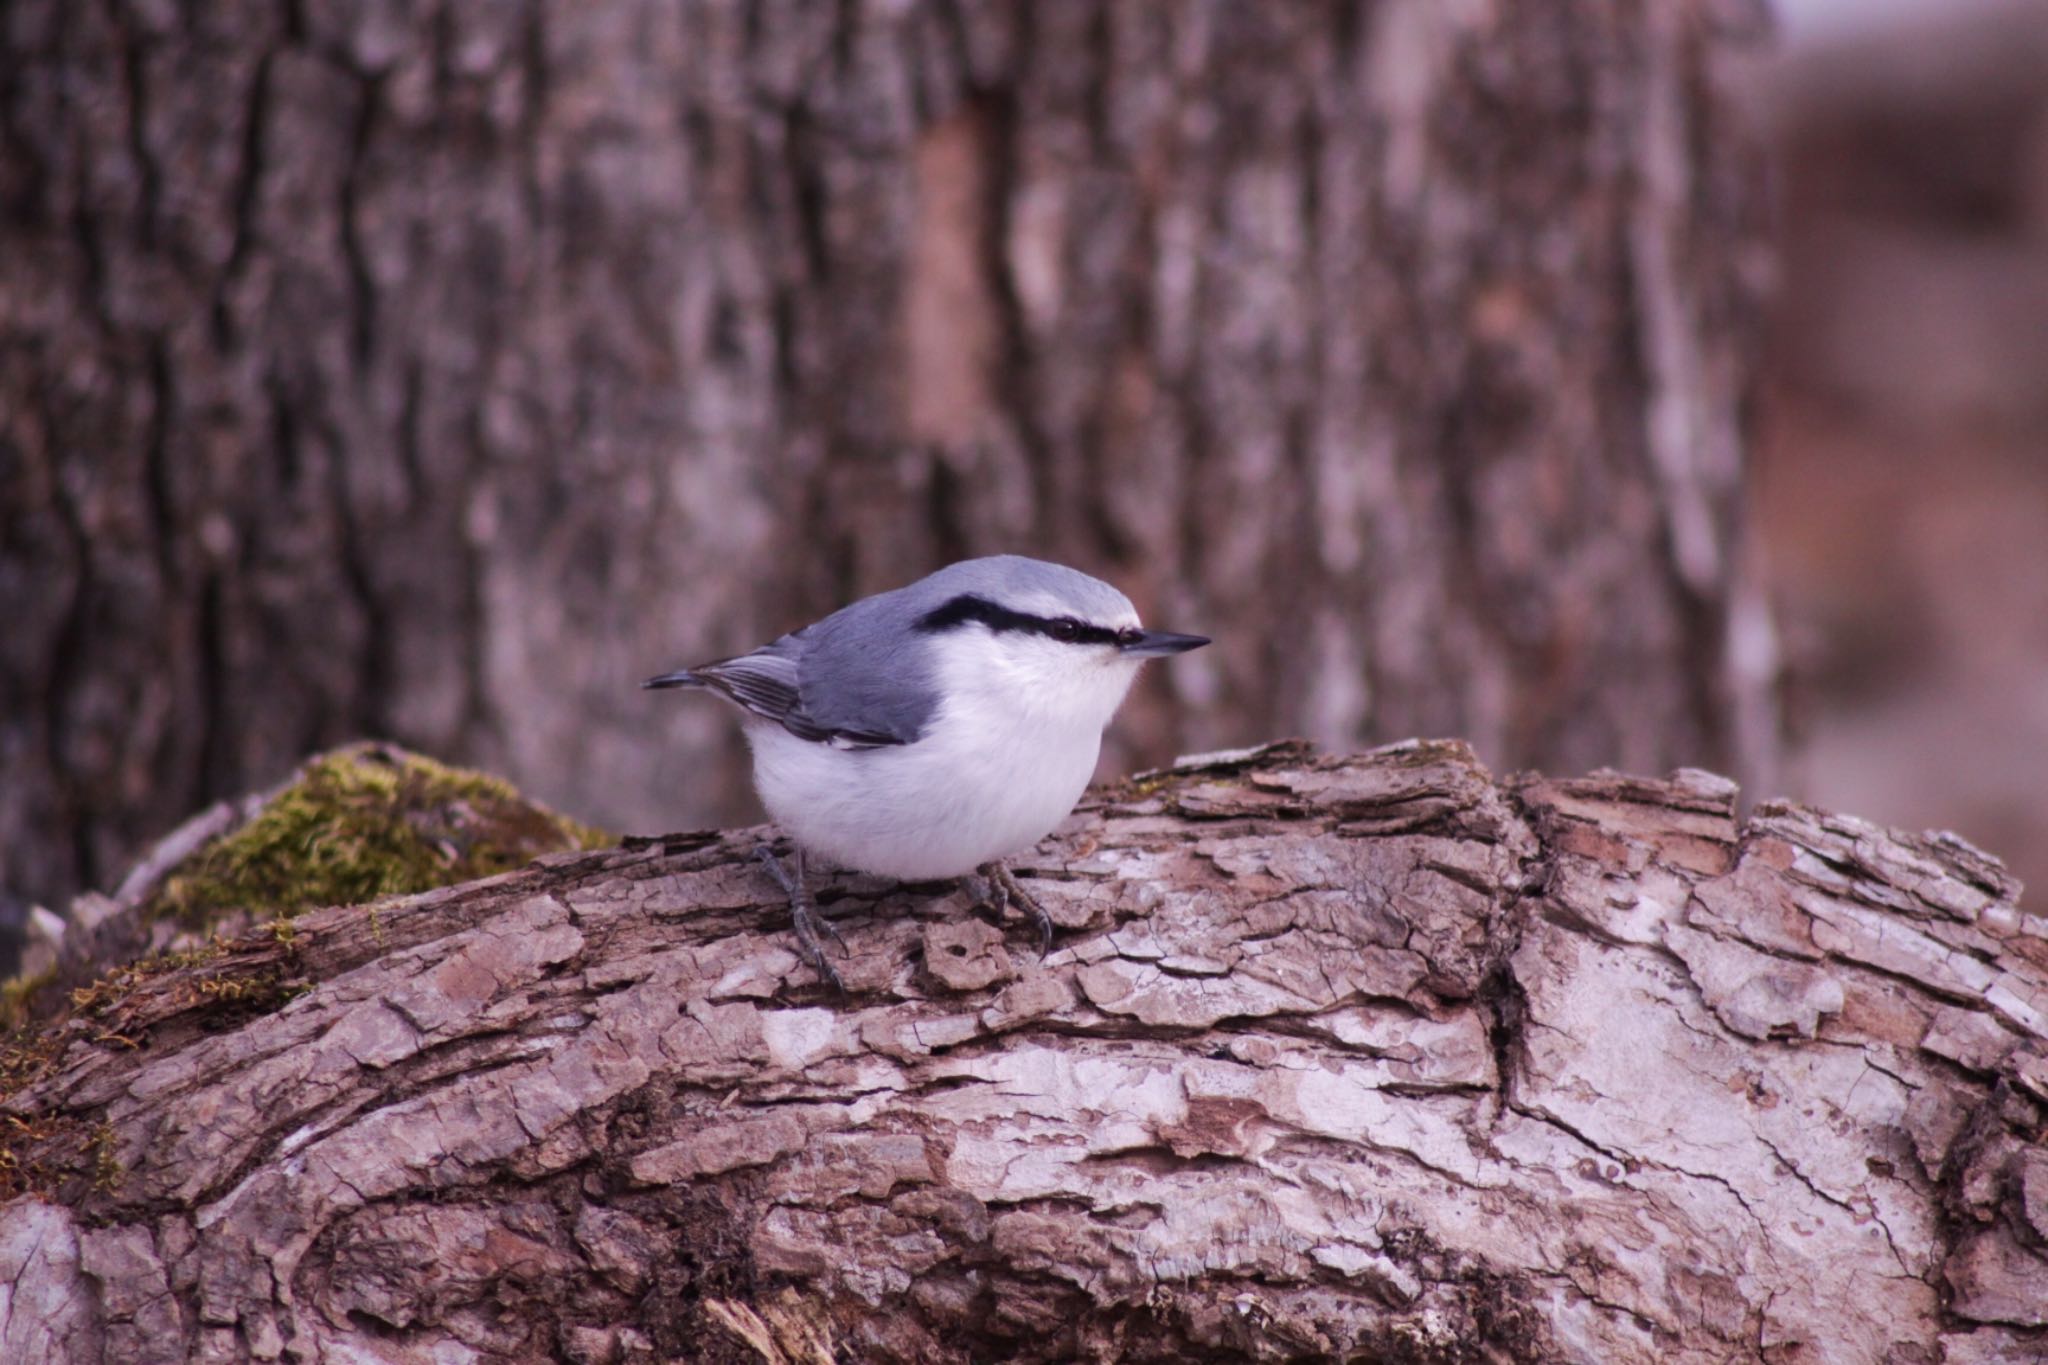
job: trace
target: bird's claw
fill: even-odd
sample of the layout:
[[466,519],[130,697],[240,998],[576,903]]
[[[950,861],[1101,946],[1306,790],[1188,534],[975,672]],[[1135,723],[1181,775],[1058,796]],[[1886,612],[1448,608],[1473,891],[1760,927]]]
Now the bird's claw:
[[820,925],[842,951],[846,952],[845,943],[831,923],[818,918],[806,902],[792,900],[792,922],[800,953],[821,979],[840,995],[845,994],[845,987],[838,973],[828,960],[815,932]]
[[845,988],[839,975],[826,957],[816,931],[821,927],[844,954],[848,951],[844,939],[833,924],[816,913],[809,892],[803,884],[801,849],[796,853],[796,869],[794,875],[781,864],[769,846],[763,845],[756,854],[789,899],[792,925],[800,954],[817,975],[837,993],[845,995]]
[[988,904],[999,919],[1007,905],[1016,905],[1032,917],[1041,934],[1041,960],[1049,955],[1053,943],[1054,927],[1052,919],[1035,897],[1026,891],[1003,863],[997,861],[983,865],[979,870],[980,876],[986,880]]

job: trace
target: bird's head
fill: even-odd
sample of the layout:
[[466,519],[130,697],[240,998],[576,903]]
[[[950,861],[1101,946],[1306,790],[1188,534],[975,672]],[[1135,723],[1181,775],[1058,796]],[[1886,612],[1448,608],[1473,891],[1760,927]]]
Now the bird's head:
[[931,642],[943,688],[957,696],[1098,730],[1110,720],[1144,660],[1178,654],[1209,643],[1207,637],[1144,629],[1129,598],[1109,584],[1063,566],[1013,555],[962,563],[933,576],[930,604],[917,615],[914,628]]

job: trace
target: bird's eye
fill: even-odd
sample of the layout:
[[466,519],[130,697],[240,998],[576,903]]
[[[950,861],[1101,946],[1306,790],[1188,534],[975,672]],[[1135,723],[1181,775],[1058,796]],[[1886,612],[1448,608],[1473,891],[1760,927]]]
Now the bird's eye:
[[1078,638],[1081,629],[1078,621],[1063,618],[1052,622],[1050,626],[1050,633],[1054,639],[1064,642],[1072,642]]

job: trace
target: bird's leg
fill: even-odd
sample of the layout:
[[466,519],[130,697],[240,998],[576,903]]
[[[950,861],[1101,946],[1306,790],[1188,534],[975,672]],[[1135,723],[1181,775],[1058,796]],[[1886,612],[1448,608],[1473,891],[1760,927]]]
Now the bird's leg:
[[988,904],[999,918],[1006,906],[1014,904],[1033,918],[1041,934],[1041,959],[1049,954],[1053,942],[1054,926],[1050,916],[1033,896],[1024,889],[1002,861],[991,861],[978,868],[979,876],[986,879]]
[[817,936],[820,925],[842,951],[846,951],[844,940],[830,922],[817,916],[803,876],[803,850],[797,845],[792,854],[793,874],[784,868],[769,846],[763,845],[756,854],[789,898],[792,922],[800,953],[823,981],[843,995],[844,987],[839,975],[826,958]]

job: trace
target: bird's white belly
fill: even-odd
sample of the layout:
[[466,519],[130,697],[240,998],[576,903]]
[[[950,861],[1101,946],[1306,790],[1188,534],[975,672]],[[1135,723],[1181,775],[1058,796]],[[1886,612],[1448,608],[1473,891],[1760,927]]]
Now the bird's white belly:
[[908,880],[934,880],[958,876],[1036,844],[1070,813],[1092,776],[1099,752],[1100,723],[1050,732],[1043,725],[970,723],[942,715],[919,741],[903,746],[850,751],[798,738],[772,722],[747,725],[754,754],[757,789],[772,818],[807,851],[841,867]]

